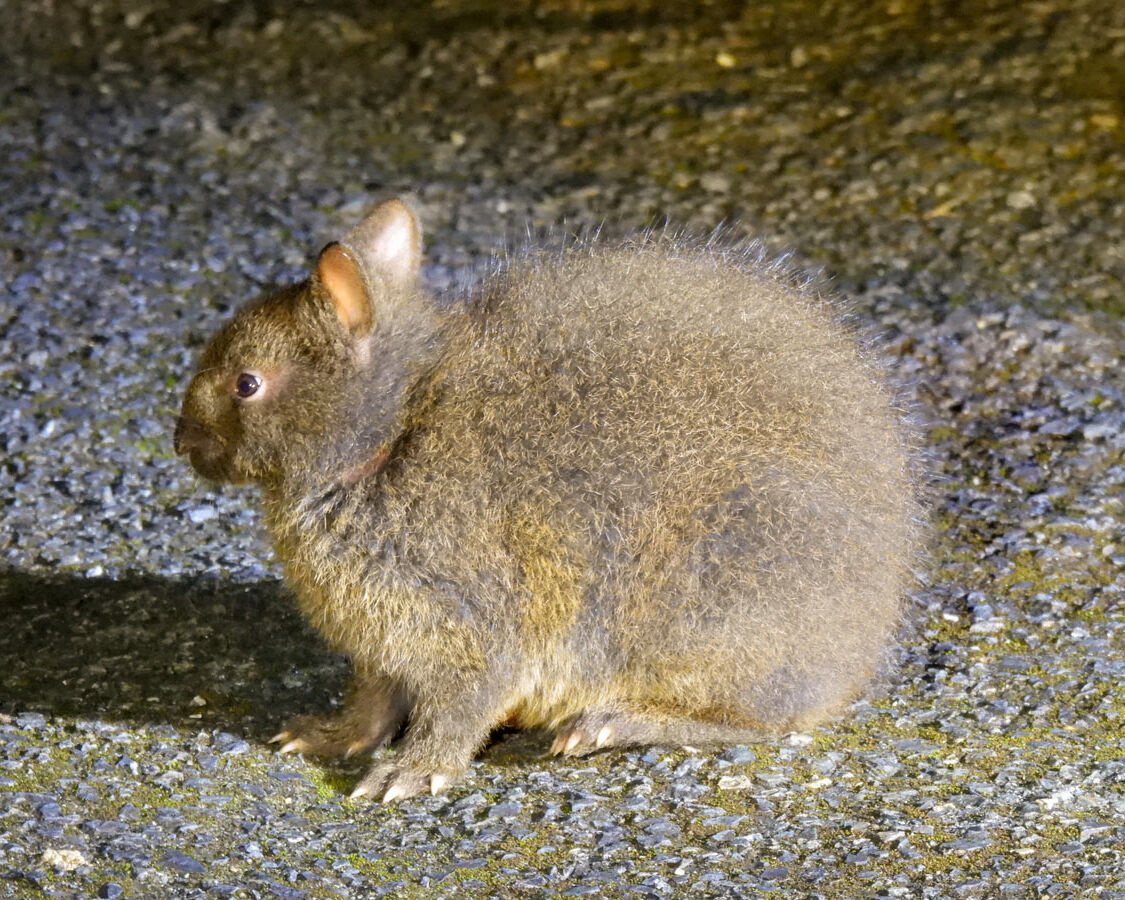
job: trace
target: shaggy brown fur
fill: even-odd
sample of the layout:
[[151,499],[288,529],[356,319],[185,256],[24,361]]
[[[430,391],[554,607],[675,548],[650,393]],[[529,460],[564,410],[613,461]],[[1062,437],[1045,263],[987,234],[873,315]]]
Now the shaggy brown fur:
[[389,200],[340,244],[329,246],[310,280],[242,311],[211,341],[185,399],[176,445],[206,477],[260,483],[270,532],[305,613],[333,646],[350,655],[357,675],[347,710],[335,720],[296,719],[280,737],[288,750],[346,754],[379,745],[407,726],[398,754],[373,768],[356,790],[390,799],[441,788],[460,774],[497,724],[559,729],[554,751],[575,754],[621,744],[737,742],[814,723],[856,696],[880,662],[897,624],[916,539],[916,508],[900,418],[878,375],[819,300],[780,269],[741,254],[646,237],[610,248],[591,243],[552,253],[529,253],[486,279],[465,302],[444,312],[417,285],[419,227],[406,205]]

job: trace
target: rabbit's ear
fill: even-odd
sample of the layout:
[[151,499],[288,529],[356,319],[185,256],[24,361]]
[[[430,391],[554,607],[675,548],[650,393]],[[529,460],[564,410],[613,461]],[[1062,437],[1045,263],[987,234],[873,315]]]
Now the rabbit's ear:
[[412,287],[418,276],[421,260],[421,229],[413,210],[400,198],[393,198],[377,205],[362,222],[349,233],[342,243],[355,253],[366,275],[379,277],[392,287]]
[[413,211],[400,199],[396,198],[381,203],[340,242],[330,244],[321,252],[316,271],[321,283],[333,301],[338,319],[354,336],[362,337],[371,331],[378,317],[379,304],[390,299],[388,295],[412,288],[417,281],[421,260],[421,230]]
[[370,332],[374,323],[371,302],[366,284],[358,264],[351,254],[339,243],[331,243],[322,250],[317,265],[317,271],[321,284],[333,302],[338,320],[350,332],[359,338]]

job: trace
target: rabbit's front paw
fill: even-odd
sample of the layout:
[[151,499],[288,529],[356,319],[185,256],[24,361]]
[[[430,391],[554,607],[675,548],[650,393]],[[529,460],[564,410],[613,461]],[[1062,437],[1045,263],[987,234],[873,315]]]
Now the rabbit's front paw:
[[389,761],[374,765],[360,781],[350,795],[352,799],[368,796],[381,799],[382,803],[388,803],[425,793],[436,794],[445,789],[459,774],[449,770],[439,771],[427,771],[402,762]]

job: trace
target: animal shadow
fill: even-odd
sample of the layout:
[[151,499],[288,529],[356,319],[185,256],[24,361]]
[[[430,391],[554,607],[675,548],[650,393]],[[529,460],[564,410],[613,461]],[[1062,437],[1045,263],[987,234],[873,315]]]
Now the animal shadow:
[[141,575],[120,580],[0,570],[0,711],[9,714],[29,712],[139,724],[168,724],[187,729],[217,728],[257,740],[274,733],[293,713],[327,708],[332,697],[342,692],[347,670],[345,659],[330,654],[302,619],[280,581],[238,584],[207,578],[173,580]]
[[[297,713],[323,713],[343,697],[348,671],[346,658],[330,653],[297,611],[295,601],[279,580],[240,584],[203,577],[178,580],[147,576],[114,579],[0,570],[0,714],[28,713],[116,722],[132,726],[168,724],[183,730],[220,729],[259,743],[267,740]],[[496,763],[512,763],[541,755],[550,739],[544,733],[497,731],[485,756]]]

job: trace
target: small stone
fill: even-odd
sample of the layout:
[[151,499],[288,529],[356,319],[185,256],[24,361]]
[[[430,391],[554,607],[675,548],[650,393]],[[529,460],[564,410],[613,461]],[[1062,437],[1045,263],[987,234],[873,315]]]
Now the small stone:
[[692,779],[682,779],[668,786],[666,793],[668,796],[672,797],[679,801],[692,801],[697,799],[709,790],[707,787]]
[[666,837],[678,837],[681,832],[680,827],[673,822],[666,819],[658,819],[650,822],[645,829],[646,833]]
[[980,849],[990,846],[992,843],[988,835],[982,832],[977,832],[968,834],[962,838],[947,842],[942,845],[943,849],[955,851],[968,851]]
[[308,896],[307,892],[298,889],[267,881],[266,883],[271,894],[283,900],[303,900]]
[[85,802],[92,802],[97,801],[100,797],[98,790],[86,782],[82,782],[75,787],[75,796],[79,799]]
[[81,866],[90,864],[81,852],[73,849],[66,849],[58,850],[50,847],[42,855],[41,859],[44,864],[65,872],[70,872]]
[[1112,131],[1116,129],[1120,126],[1121,122],[1120,118],[1116,115],[1109,113],[1097,113],[1090,116],[1088,120],[1090,126],[1098,130],[1108,131]]
[[221,732],[215,735],[214,743],[215,747],[220,753],[228,755],[239,755],[249,752],[250,748],[248,742],[228,733]]
[[673,777],[680,778],[691,774],[698,770],[704,763],[703,759],[696,757],[690,757],[683,760],[673,771]]
[[175,851],[166,854],[163,859],[164,863],[182,872],[195,873],[201,873],[205,871],[204,865],[197,860],[184,854]]
[[218,515],[216,510],[213,506],[205,505],[190,508],[186,512],[187,518],[194,524],[201,524],[215,518]]
[[700,179],[700,185],[703,189],[712,193],[724,194],[730,191],[731,187],[731,180],[728,176],[718,173],[709,173],[704,175]]
[[553,51],[538,53],[533,57],[533,65],[536,69],[541,71],[557,67],[562,63],[566,56],[566,52],[563,48]]
[[720,777],[717,784],[719,790],[725,790],[729,791],[736,790],[746,790],[750,788],[752,783],[749,777],[745,775],[739,774],[737,775],[725,775]]
[[59,804],[53,801],[49,801],[40,805],[36,810],[40,818],[45,821],[52,821],[58,819],[61,815],[61,810]]
[[754,762],[757,758],[756,754],[751,750],[745,747],[734,747],[725,751],[721,756],[722,759],[734,764],[745,764]]
[[1089,823],[1081,826],[1079,837],[1080,842],[1084,843],[1092,838],[1103,834],[1113,829],[1115,826],[1108,823]]
[[1082,427],[1083,438],[1089,441],[1102,440],[1113,436],[1119,433],[1120,427],[1114,423],[1110,422],[1093,422]]

